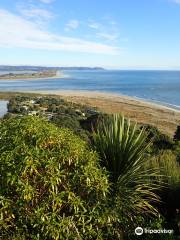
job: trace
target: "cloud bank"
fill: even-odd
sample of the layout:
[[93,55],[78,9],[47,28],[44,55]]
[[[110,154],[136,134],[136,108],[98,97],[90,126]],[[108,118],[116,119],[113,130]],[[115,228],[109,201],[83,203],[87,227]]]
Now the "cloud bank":
[[[32,22],[20,16],[13,14],[5,9],[0,9],[0,47],[17,48],[41,49],[45,50],[68,51],[74,52],[93,53],[97,54],[118,55],[119,53],[119,48],[112,46],[106,44],[83,40],[84,39],[67,37],[59,34],[54,34],[41,28],[36,22]],[[43,0],[43,2],[49,3],[51,0]]]

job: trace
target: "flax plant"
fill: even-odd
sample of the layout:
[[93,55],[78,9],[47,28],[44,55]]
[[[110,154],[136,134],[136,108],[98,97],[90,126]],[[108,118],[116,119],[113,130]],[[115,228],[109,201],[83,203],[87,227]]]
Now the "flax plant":
[[158,212],[154,204],[160,201],[159,197],[156,193],[160,187],[153,179],[156,177],[157,173],[156,169],[148,169],[144,170],[144,165],[147,161],[146,152],[150,144],[146,143],[145,129],[139,130],[136,124],[133,124],[122,116],[117,114],[105,119],[99,124],[97,129],[93,134],[93,140],[95,148],[99,154],[101,159],[101,164],[108,170],[112,183],[112,194],[114,197],[114,202],[112,203],[123,217],[131,219],[135,218],[139,214],[144,216],[144,214],[151,215],[158,215]]

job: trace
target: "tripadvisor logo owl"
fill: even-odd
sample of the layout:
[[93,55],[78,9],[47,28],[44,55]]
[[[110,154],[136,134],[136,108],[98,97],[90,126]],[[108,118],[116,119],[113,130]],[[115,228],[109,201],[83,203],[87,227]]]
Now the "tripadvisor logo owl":
[[135,232],[136,235],[142,235],[143,233],[146,234],[173,234],[174,231],[171,229],[154,229],[144,228],[144,229],[141,227],[136,227]]
[[143,233],[143,228],[139,227],[138,226],[135,230],[135,234],[138,235],[142,235]]

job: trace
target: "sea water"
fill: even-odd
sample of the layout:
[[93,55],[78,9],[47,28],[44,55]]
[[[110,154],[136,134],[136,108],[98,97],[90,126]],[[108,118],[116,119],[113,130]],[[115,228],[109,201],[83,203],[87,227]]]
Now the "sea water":
[[105,92],[126,95],[139,98],[144,99],[148,101],[154,101],[161,104],[168,105],[180,109],[180,71],[142,71],[108,70],[88,71],[82,70],[78,71],[74,71],[64,71],[64,78],[59,78],[30,80],[0,80],[0,91],[29,91],[66,90],[85,90]]

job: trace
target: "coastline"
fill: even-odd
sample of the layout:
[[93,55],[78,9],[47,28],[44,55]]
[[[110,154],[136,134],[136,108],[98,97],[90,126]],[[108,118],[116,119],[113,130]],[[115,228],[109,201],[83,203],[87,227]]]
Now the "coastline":
[[25,80],[23,81],[34,80],[39,80],[52,79],[63,78],[67,77],[63,74],[58,75],[53,76],[45,77],[47,76],[39,77],[27,77],[27,78],[23,76],[21,78],[19,77],[15,78],[17,77],[9,77],[11,78],[7,77],[3,78],[0,77],[0,81],[7,81],[5,80],[10,81],[18,81]]
[[0,92],[0,100],[7,100],[13,96],[24,95],[28,95],[33,97],[42,96],[47,96],[61,98],[65,99],[65,100],[97,108],[99,110],[106,113],[121,113],[132,120],[142,124],[149,124],[156,127],[164,133],[172,137],[177,127],[180,123],[180,111],[172,108],[142,99],[137,98],[124,95],[120,95],[111,93],[94,91],[66,90],[61,90],[53,91],[55,90],[42,91],[34,91],[12,92]]
[[138,98],[110,93],[94,91],[66,90],[51,91],[49,90],[47,91],[27,91],[27,93],[51,95],[62,97],[67,100],[70,101],[95,107],[101,111],[108,113],[116,113],[120,112],[131,119],[140,123],[149,124],[157,127],[163,132],[169,135],[169,136],[173,136],[177,126],[180,122],[180,110],[174,109],[167,106],[162,105],[152,102],[143,100]]
[[107,92],[94,91],[84,90],[48,90],[46,91],[28,91],[26,92],[33,93],[48,94],[52,95],[52,94],[65,96],[66,97],[81,97],[100,98],[107,98],[113,100],[111,99],[121,98],[121,100],[131,101],[136,102],[139,104],[142,104],[154,106],[154,107],[166,109],[172,111],[179,112],[180,114],[180,106],[175,106],[171,104],[165,103],[164,104],[160,102],[152,100],[148,100],[141,98],[133,96],[134,97],[130,96],[121,94],[118,94]]

